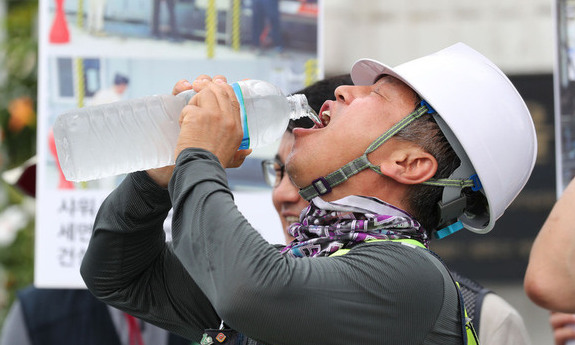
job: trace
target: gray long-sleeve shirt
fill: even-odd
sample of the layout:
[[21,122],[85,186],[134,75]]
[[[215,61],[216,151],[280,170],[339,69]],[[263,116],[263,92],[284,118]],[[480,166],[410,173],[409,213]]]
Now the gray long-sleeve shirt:
[[[424,249],[391,242],[378,242],[359,245],[341,257],[291,258],[280,255],[277,247],[267,243],[238,211],[227,183],[225,172],[214,155],[204,150],[188,149],[180,154],[168,191],[159,187],[143,172],[131,174],[104,202],[97,217],[92,238],[81,268],[82,275],[89,289],[98,297],[112,305],[150,322],[197,341],[205,328],[217,328],[222,318],[231,327],[264,344],[461,344],[461,319],[456,288],[443,264]],[[164,241],[163,220],[173,205],[173,245]]]

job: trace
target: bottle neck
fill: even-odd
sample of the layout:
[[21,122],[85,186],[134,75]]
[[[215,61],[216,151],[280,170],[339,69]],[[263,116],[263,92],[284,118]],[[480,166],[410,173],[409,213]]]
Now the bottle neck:
[[288,103],[290,107],[290,112],[289,117],[291,120],[295,120],[299,119],[303,117],[307,117],[311,119],[315,123],[320,123],[319,117],[313,109],[308,105],[307,98],[302,94],[294,94],[287,97]]

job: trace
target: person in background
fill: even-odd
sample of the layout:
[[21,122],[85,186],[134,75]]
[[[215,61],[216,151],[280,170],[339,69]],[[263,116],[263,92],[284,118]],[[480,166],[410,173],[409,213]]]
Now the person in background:
[[269,47],[274,47],[275,51],[280,53],[283,52],[283,41],[281,29],[281,19],[279,7],[279,0],[252,0],[252,46],[261,53]]
[[[455,278],[460,284],[467,311],[479,336],[479,340],[482,345],[500,345],[519,344],[526,345],[531,343],[522,317],[509,303],[492,291],[487,289],[471,279],[452,271]],[[293,129],[298,127],[311,128],[315,124],[308,118],[301,118],[297,120],[291,120],[287,130],[283,136],[277,153],[274,159],[264,160],[262,163],[263,173],[266,183],[272,187],[272,200],[279,217],[287,245],[295,239],[289,231],[291,225],[300,221],[300,213],[310,204],[299,195],[299,189],[291,181],[285,170],[285,162],[292,148],[294,140]],[[350,75],[339,75],[319,81],[295,93],[305,95],[310,106],[319,114],[323,100],[335,100],[335,89],[341,85],[353,85]],[[575,334],[575,328],[570,330]]]
[[104,30],[104,20],[106,4],[107,0],[88,0],[89,4],[87,14],[87,28],[89,33],[93,35],[101,36],[105,34],[103,28]]
[[[290,229],[297,239],[281,249],[267,242],[239,212],[229,188],[225,168],[239,167],[251,150],[238,150],[243,136],[239,102],[225,77],[201,75],[192,83],[183,80],[174,85],[174,95],[193,88],[197,93],[181,113],[175,166],[132,173],[103,201],[94,224],[94,231],[80,270],[88,289],[103,301],[179,334],[208,344],[230,337],[260,344],[371,344],[385,342],[392,344],[477,344],[471,323],[466,316],[456,283],[440,259],[427,249],[432,235],[442,236],[462,228],[487,233],[525,184],[535,163],[536,131],[524,101],[507,78],[490,60],[461,42],[440,51],[393,68],[366,58],[355,63],[350,72],[355,85],[339,86],[335,92],[336,100],[325,102],[320,112],[321,120],[313,129],[295,128],[293,146],[286,162],[287,173],[311,204],[300,225]],[[163,222],[172,207],[172,243],[166,243]]]
[[524,281],[524,286],[527,296],[536,304],[551,311],[550,322],[554,335],[556,345],[564,345],[570,340],[575,340],[575,282],[575,214],[572,209],[575,202],[575,178],[568,185],[553,207],[549,215],[538,234],[532,246]]
[[552,328],[554,337],[555,345],[571,345],[575,344],[575,314],[570,314],[558,312],[550,312],[550,324]]
[[122,100],[127,89],[129,85],[129,78],[121,73],[116,73],[114,77],[112,87],[101,89],[96,92],[89,103],[89,105],[97,105],[110,103]]
[[575,179],[573,179],[564,190],[562,196],[558,199],[538,234],[532,246],[524,281],[524,286],[527,296],[536,304],[543,308],[553,311],[568,313],[575,313],[575,213],[572,208],[575,203]]
[[[36,288],[31,285],[17,293],[17,298],[11,307],[3,325],[0,337],[0,345],[162,345],[191,345],[190,341],[151,324],[146,323],[126,313],[105,304],[97,299],[87,289],[52,289]],[[3,177],[10,176],[8,183],[13,184],[25,194],[31,197],[35,197],[36,173],[36,163],[26,165],[21,169],[16,168],[3,174]]]
[[153,0],[152,26],[151,33],[153,37],[158,38],[162,38],[162,35],[160,31],[160,22],[161,4],[164,3],[167,7],[169,19],[169,39],[173,41],[179,41],[181,40],[177,24],[175,8],[176,0]]

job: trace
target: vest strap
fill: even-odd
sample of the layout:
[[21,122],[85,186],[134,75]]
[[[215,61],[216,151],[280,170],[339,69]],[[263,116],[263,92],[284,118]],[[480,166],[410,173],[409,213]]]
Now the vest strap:
[[[365,243],[380,242],[384,241],[393,242],[398,242],[412,247],[417,246],[426,249],[424,245],[420,242],[416,240],[410,239],[373,239],[364,241]],[[335,252],[328,256],[331,256],[329,257],[341,256],[346,254],[352,249],[340,249]]]

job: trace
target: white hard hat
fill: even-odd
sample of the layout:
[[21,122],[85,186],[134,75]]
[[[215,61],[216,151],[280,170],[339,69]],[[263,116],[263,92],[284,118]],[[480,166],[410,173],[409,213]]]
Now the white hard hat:
[[[458,43],[435,53],[391,68],[375,60],[363,59],[356,62],[350,72],[355,85],[372,85],[380,75],[391,75],[403,81],[422,97],[439,115],[438,124],[463,163],[451,177],[469,178],[471,174],[477,174],[481,182],[488,204],[488,214],[482,215],[463,214],[458,218],[466,229],[479,233],[488,233],[493,227],[495,222],[524,187],[534,167],[537,148],[535,128],[529,112],[523,100],[513,85],[500,69],[485,57],[463,43]],[[444,188],[443,201],[448,203],[454,195],[448,195],[453,188]]]

